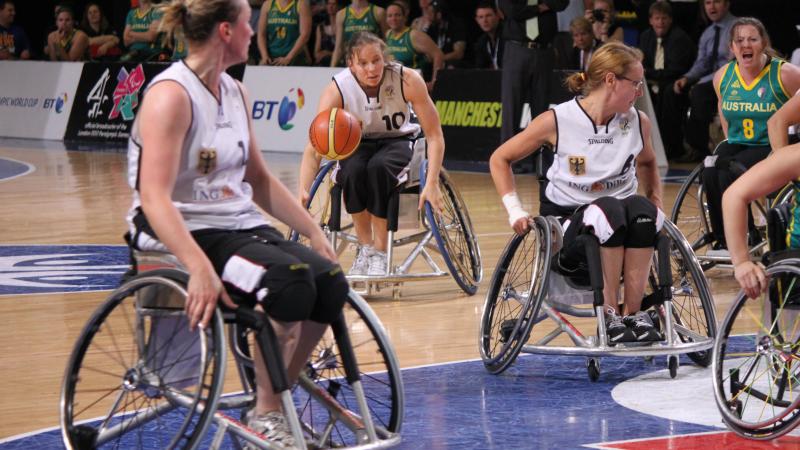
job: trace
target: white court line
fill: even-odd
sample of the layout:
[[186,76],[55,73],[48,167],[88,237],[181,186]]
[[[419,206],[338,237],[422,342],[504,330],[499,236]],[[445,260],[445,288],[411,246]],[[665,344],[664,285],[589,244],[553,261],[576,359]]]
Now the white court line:
[[35,171],[36,167],[32,164],[3,156],[0,159],[15,162],[27,166],[28,169],[25,172],[5,178],[0,178],[0,182],[4,182],[27,175]]

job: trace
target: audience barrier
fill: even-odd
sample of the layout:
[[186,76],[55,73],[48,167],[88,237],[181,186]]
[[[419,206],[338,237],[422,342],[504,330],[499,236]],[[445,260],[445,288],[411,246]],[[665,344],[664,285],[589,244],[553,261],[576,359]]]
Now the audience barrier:
[[[0,136],[7,137],[96,142],[107,142],[118,147],[127,139],[144,90],[155,76],[167,67],[167,63],[61,63],[30,61],[0,61]],[[316,114],[317,99],[338,69],[311,67],[240,66],[230,68],[229,73],[243,82],[249,93],[247,113],[253,122],[256,138],[263,150],[301,153],[307,142],[307,130]],[[498,146],[501,122],[500,71],[453,69],[440,71],[432,96],[441,119],[447,148],[446,160],[488,162],[489,155]],[[637,104],[654,122],[654,139],[661,173],[666,171],[666,160],[649,98],[644,96]],[[555,71],[553,77],[550,103],[558,103],[571,97],[561,85],[565,72]],[[531,119],[528,108],[523,116],[522,127]]]

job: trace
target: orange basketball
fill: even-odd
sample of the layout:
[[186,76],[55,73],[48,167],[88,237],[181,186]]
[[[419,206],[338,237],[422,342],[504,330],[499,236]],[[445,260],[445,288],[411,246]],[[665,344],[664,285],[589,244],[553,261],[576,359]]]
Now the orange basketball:
[[346,110],[335,107],[319,113],[312,122],[309,132],[310,142],[319,154],[331,160],[341,160],[350,156],[359,145],[361,138],[361,128],[360,121]]

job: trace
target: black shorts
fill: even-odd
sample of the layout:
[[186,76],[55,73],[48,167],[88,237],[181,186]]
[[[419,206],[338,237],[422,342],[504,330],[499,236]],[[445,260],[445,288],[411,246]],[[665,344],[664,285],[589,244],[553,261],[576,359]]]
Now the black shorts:
[[379,218],[387,218],[389,199],[393,191],[407,179],[409,163],[413,155],[413,140],[404,137],[388,139],[363,140],[352,156],[340,162],[335,176],[336,182],[342,186],[346,211],[351,214],[366,211]]
[[[299,243],[286,240],[274,227],[265,226],[244,230],[203,229],[192,232],[196,241],[210,259],[232,297],[237,303],[252,307],[257,301],[261,302],[268,314],[280,320],[301,320],[310,319],[328,323],[339,314],[349,288],[340,267],[335,263],[321,256],[311,249]],[[288,285],[305,284],[304,290],[282,289]],[[290,273],[289,269],[302,267],[305,277]],[[299,295],[287,295],[292,291]],[[273,301],[283,304],[272,305]]]
[[566,267],[572,267],[584,263],[586,259],[583,245],[575,244],[577,236],[583,234],[594,234],[602,247],[646,248],[654,246],[657,234],[663,226],[664,214],[647,199],[636,194],[622,199],[603,197],[577,209],[572,216],[565,220],[564,245],[560,253],[560,263]]

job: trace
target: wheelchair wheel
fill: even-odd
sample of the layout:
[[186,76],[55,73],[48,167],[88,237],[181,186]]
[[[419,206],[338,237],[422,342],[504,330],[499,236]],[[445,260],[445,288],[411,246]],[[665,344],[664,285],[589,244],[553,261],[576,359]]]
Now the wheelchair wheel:
[[60,403],[62,437],[67,448],[142,448],[146,442],[149,447],[190,449],[198,447],[212,419],[222,387],[225,367],[225,352],[222,316],[217,312],[206,329],[190,330],[182,308],[185,297],[186,274],[173,270],[159,270],[138,275],[123,283],[95,312],[85,327],[71,354],[64,378]]
[[[363,299],[351,291],[344,310],[351,341],[356,355],[367,404],[379,437],[386,437],[387,433],[400,433],[404,412],[404,393],[399,364],[387,334],[377,316]],[[332,333],[329,328],[312,354],[304,373],[316,386],[320,387],[344,408],[357,414],[359,410],[355,392],[345,379],[345,372],[339,350]],[[299,416],[306,430],[319,448],[332,448],[355,445],[359,439],[352,430],[339,421],[332,422],[336,416],[297,385],[294,394]]]
[[[435,214],[430,204],[425,203],[425,212],[426,218],[441,251],[442,256],[451,274],[461,289],[469,295],[473,295],[477,290],[483,274],[480,252],[475,233],[465,204],[446,172],[442,170],[440,174],[439,186],[442,197],[442,214]],[[423,184],[426,179],[427,161],[420,167],[420,179]]]
[[[692,171],[682,185],[677,196],[670,215],[670,219],[686,238],[694,252],[699,255],[705,254],[705,249],[713,243],[713,236],[711,231],[705,194],[700,177],[704,165],[700,164],[692,170]],[[713,261],[705,260],[700,263],[703,271],[707,270],[717,264]]]
[[[671,268],[673,280],[672,291],[672,316],[678,338],[684,342],[692,342],[698,339],[713,338],[716,334],[716,319],[713,299],[700,263],[696,259],[688,243],[678,229],[670,221],[664,221],[664,230],[671,239]],[[706,368],[711,362],[711,350],[706,350],[687,354],[693,361]],[[663,317],[664,312],[662,307],[658,314]]]
[[550,273],[551,245],[551,235],[544,217],[537,217],[531,222],[532,226],[529,232],[522,236],[515,234],[509,241],[500,257],[488,291],[481,319],[479,350],[484,364],[489,373],[498,374],[506,370],[515,359],[526,342],[541,304],[545,296]]
[[794,260],[792,265],[777,263],[766,270],[771,277],[769,294],[756,300],[749,299],[740,292],[723,322],[720,334],[715,341],[713,365],[713,379],[715,398],[724,422],[735,433],[751,439],[773,439],[792,431],[800,422],[800,306],[796,292],[800,284],[800,269],[796,264],[800,261]]
[[[333,185],[332,175],[337,161],[328,161],[321,166],[315,178],[309,191],[309,198],[307,202],[306,207],[310,214],[323,230],[329,233],[328,222],[334,209],[331,204],[330,190]],[[304,237],[294,230],[289,230],[288,240],[295,241],[300,241],[308,245]],[[345,241],[340,241],[335,250],[340,255],[348,243]],[[352,228],[352,224],[340,223],[341,229],[343,231]]]

